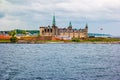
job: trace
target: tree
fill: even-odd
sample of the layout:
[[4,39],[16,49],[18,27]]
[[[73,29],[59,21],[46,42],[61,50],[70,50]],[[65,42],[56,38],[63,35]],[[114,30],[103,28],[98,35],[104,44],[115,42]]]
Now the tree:
[[27,35],[27,34],[26,30],[22,30],[22,34]]
[[10,31],[9,34],[10,36],[15,37],[17,33],[16,34],[16,30],[12,30],[14,31]]
[[72,41],[75,42],[80,42],[80,39],[78,38],[72,38]]
[[17,37],[11,37],[10,40],[12,43],[16,43],[18,41]]
[[17,37],[16,36],[17,32],[16,34],[16,30],[14,30],[8,33],[10,34],[8,35],[12,36],[10,39],[11,42],[14,43],[18,41]]

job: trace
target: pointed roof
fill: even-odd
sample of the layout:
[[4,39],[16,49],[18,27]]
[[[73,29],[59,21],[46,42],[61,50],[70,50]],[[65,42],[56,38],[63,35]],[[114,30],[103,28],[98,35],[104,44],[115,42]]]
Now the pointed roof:
[[56,26],[55,15],[53,17],[52,25],[55,26]]
[[88,24],[87,23],[85,28],[88,28]]
[[69,23],[69,27],[72,27],[71,20]]

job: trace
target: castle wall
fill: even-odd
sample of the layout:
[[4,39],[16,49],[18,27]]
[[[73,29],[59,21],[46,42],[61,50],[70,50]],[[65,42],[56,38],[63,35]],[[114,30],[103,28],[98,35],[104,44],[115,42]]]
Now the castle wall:
[[47,32],[43,35],[46,36],[52,36],[52,33],[48,32]]
[[88,29],[87,28],[78,30],[71,29],[73,30],[69,29],[71,30],[64,28],[65,29],[60,29],[55,26],[51,28],[49,27],[41,27],[40,30],[40,35],[43,36],[56,36],[65,37],[69,37],[74,38],[72,37],[79,38],[87,38],[88,33]]
[[71,31],[70,33],[70,37],[74,37],[73,33]]
[[60,33],[60,36],[64,36],[64,33]]
[[78,34],[80,33],[76,32],[74,34],[75,39],[76,38],[78,38]]
[[44,36],[44,32],[42,31],[44,31],[44,27],[40,27],[40,35],[43,36]]

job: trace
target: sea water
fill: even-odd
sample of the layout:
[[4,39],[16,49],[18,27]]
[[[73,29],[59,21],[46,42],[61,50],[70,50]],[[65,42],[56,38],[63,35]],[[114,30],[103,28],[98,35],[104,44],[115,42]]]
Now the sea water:
[[118,44],[0,44],[0,80],[120,80],[120,45]]

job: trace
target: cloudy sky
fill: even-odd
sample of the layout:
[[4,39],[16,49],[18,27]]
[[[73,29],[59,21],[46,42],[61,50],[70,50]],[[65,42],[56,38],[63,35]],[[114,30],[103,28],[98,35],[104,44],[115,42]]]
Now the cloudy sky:
[[[39,27],[42,26],[47,26],[52,24],[52,17],[54,13],[56,17],[56,22],[57,26],[62,27],[68,27],[70,21],[72,22],[73,28],[79,29],[80,28],[84,28],[87,22],[89,28],[89,32],[92,33],[105,33],[115,35],[120,35],[120,0],[0,0],[0,30],[4,30],[21,29],[34,29],[39,30]],[[103,29],[101,32],[100,28],[104,28]]]

